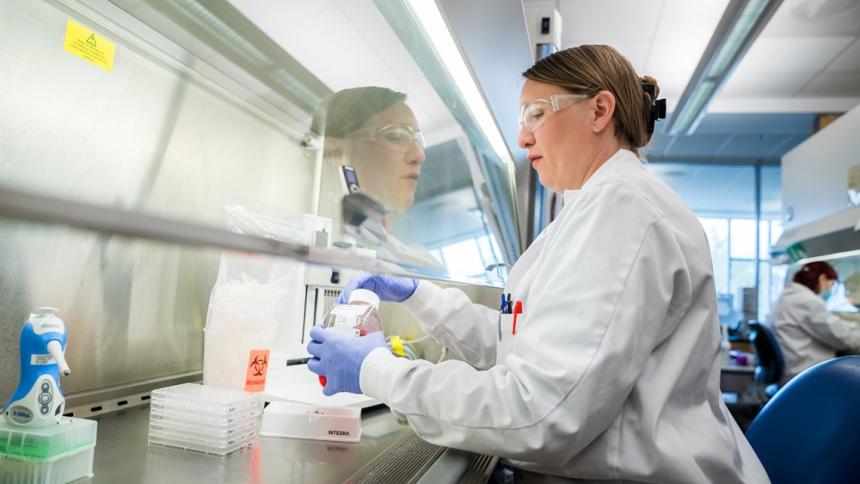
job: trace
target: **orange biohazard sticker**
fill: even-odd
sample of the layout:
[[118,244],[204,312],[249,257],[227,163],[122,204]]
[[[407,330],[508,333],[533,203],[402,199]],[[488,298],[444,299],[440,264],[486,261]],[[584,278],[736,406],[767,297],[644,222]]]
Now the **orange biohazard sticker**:
[[244,390],[250,392],[262,392],[265,388],[266,378],[268,367],[270,349],[251,349],[248,361],[245,385]]

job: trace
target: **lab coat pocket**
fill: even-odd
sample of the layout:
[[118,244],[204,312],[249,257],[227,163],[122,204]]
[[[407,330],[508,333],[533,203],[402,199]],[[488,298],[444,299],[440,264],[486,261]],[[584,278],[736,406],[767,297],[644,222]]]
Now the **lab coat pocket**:
[[516,337],[513,333],[513,314],[501,314],[499,321],[499,334],[500,339],[497,344],[497,349],[496,364],[504,363],[506,356],[512,352],[513,350],[514,341]]

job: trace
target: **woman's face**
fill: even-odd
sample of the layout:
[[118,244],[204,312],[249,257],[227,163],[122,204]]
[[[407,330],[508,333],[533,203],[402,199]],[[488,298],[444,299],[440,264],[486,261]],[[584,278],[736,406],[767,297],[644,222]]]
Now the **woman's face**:
[[[362,190],[379,199],[391,208],[405,212],[414,202],[416,189],[425,157],[424,151],[414,139],[406,140],[392,137],[397,133],[384,134],[376,134],[376,139],[362,136],[355,136],[347,139],[346,149],[347,159],[355,169]],[[406,104],[398,103],[370,118],[362,125],[362,129],[373,128],[378,131],[387,126],[396,125],[404,125],[410,127],[414,133],[419,131],[415,116]],[[400,130],[400,134],[409,133],[409,130]]]
[[819,277],[819,294],[828,293],[837,284],[837,280],[828,279],[823,273]]
[[[543,119],[533,133],[526,125],[521,126],[518,139],[519,146],[528,150],[528,158],[533,168],[537,171],[542,185],[556,192],[580,188],[589,173],[591,166],[594,138],[593,123],[594,125],[593,99],[585,99],[581,102],[573,102],[554,112],[549,103],[543,103]],[[552,95],[566,95],[571,93],[559,86],[534,81],[529,79],[525,83],[521,91],[520,106],[538,99],[549,100]]]

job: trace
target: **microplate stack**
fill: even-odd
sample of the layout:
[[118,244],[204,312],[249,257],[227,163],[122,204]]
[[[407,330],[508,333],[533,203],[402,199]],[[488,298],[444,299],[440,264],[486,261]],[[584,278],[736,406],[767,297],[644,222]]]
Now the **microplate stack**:
[[256,416],[258,405],[258,395],[236,390],[213,387],[189,383],[153,390],[151,396],[148,442],[154,444],[219,455],[226,455],[251,444],[255,439]]

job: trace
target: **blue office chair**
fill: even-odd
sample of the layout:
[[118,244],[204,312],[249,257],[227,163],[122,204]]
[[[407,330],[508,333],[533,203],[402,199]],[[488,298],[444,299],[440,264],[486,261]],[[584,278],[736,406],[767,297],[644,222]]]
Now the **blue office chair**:
[[768,325],[750,321],[751,338],[757,354],[758,362],[753,377],[760,400],[765,402],[772,398],[779,388],[779,383],[784,374],[785,368],[784,358],[777,340],[772,330]]
[[860,475],[860,356],[846,356],[821,363],[805,371],[793,379],[768,402],[748,429],[746,436],[774,484],[791,484],[840,483],[857,482]]

